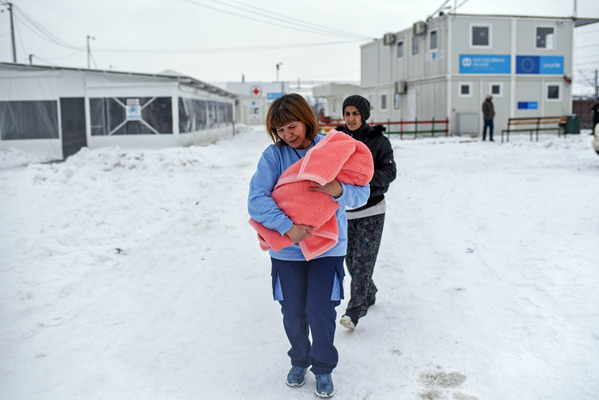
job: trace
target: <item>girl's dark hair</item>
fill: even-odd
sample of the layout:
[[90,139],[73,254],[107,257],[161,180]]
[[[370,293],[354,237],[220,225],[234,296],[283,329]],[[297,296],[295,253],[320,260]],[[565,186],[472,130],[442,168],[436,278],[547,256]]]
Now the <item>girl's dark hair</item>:
[[312,109],[304,97],[295,93],[291,93],[282,96],[272,102],[268,111],[266,118],[266,129],[269,136],[275,144],[281,146],[287,144],[277,135],[277,128],[284,126],[293,122],[300,121],[306,125],[306,138],[312,141],[320,130],[320,126]]

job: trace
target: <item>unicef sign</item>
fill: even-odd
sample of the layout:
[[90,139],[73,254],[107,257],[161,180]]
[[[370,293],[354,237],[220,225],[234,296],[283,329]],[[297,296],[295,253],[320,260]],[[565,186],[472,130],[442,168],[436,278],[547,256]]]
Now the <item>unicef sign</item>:
[[560,75],[564,73],[564,56],[516,56],[516,74],[555,74]]

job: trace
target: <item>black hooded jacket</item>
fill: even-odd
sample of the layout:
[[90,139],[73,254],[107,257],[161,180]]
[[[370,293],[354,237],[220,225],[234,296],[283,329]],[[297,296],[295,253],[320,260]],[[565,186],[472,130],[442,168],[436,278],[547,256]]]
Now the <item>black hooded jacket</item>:
[[374,174],[370,184],[370,197],[365,205],[355,210],[348,210],[348,212],[362,210],[377,204],[384,199],[384,195],[387,191],[391,182],[396,178],[396,165],[394,159],[393,150],[388,138],[383,134],[386,130],[385,126],[379,125],[371,126],[365,123],[357,130],[352,132],[345,125],[337,127],[336,130],[341,131],[362,142],[369,148],[372,154],[374,163]]

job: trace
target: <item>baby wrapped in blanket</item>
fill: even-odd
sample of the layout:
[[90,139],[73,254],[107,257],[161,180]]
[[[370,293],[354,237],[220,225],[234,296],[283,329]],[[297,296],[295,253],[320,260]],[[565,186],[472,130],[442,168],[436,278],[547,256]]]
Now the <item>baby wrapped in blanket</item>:
[[[372,156],[367,146],[344,133],[332,130],[323,139],[307,152],[306,156],[290,166],[280,177],[271,195],[279,208],[296,224],[307,225],[315,228],[310,237],[300,242],[299,246],[307,261],[324,253],[336,245],[338,237],[338,231],[335,213],[340,205],[328,194],[307,189],[314,186],[314,182],[323,185],[335,179],[345,184],[363,186],[369,183],[372,178],[374,171]],[[277,251],[294,244],[288,236],[267,228],[250,218],[250,225],[257,231],[259,243],[263,250],[273,249]]]

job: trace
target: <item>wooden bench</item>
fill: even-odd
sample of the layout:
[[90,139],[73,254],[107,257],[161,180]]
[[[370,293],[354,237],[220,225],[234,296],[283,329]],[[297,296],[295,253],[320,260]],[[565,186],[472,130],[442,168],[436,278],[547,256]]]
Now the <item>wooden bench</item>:
[[565,128],[568,118],[567,116],[556,116],[554,117],[527,117],[509,118],[507,128],[501,131],[501,142],[504,142],[504,131],[506,134],[506,141],[509,141],[509,136],[510,132],[530,132],[530,139],[532,142],[533,133],[536,133],[536,141],[538,141],[538,137],[539,131],[558,131],[558,136],[563,132],[565,135]]

